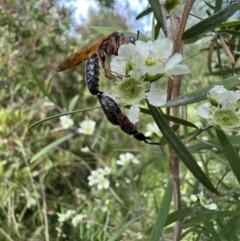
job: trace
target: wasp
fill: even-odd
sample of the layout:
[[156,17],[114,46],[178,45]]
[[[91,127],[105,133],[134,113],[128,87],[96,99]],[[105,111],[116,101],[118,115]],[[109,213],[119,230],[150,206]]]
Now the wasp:
[[99,92],[97,95],[101,106],[104,113],[109,121],[110,122],[114,125],[116,125],[120,126],[121,130],[126,133],[133,136],[133,137],[139,141],[144,141],[146,144],[159,145],[159,143],[152,143],[147,141],[151,138],[150,137],[146,137],[143,133],[139,132],[136,127],[129,119],[121,110],[117,103],[111,98],[107,96],[103,96],[102,92]]
[[56,71],[59,72],[72,68],[81,63],[87,60],[86,69],[85,68],[86,82],[89,90],[92,95],[97,95],[99,88],[99,79],[100,71],[99,73],[100,68],[99,61],[105,72],[106,77],[111,78],[107,75],[107,71],[105,67],[105,62],[106,56],[110,57],[112,55],[118,55],[118,50],[121,45],[130,43],[135,44],[136,39],[132,36],[126,37],[123,33],[119,32],[112,32],[102,37],[96,41],[86,46],[75,53],[62,62],[57,68]]
[[56,71],[59,72],[67,70],[74,67],[79,64],[87,60],[92,54],[97,53],[99,59],[103,68],[105,68],[105,64],[104,64],[106,55],[107,56],[114,55],[118,55],[118,50],[121,45],[131,43],[135,44],[135,39],[133,36],[127,37],[121,32],[117,32],[115,31],[103,36],[99,39],[92,43],[91,43],[79,50],[77,52],[70,56],[66,59],[57,67]]

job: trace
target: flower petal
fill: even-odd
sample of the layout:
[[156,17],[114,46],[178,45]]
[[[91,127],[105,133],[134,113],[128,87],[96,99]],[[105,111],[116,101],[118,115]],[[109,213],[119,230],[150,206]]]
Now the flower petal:
[[163,90],[159,89],[150,88],[150,90],[147,94],[146,92],[146,97],[151,105],[159,107],[159,106],[163,106],[166,102],[167,93]]
[[190,73],[190,69],[185,65],[177,65],[171,70],[170,71],[170,75],[179,75],[186,74]]
[[134,105],[132,106],[131,106],[129,111],[128,116],[127,114],[129,120],[134,124],[138,122],[139,120],[139,115],[138,117],[140,110],[140,108],[138,106]]
[[178,53],[176,53],[176,54],[169,58],[169,59],[165,67],[166,70],[170,70],[172,69],[182,61],[182,55]]
[[158,39],[153,42],[153,55],[157,58],[162,60],[163,59],[168,59],[172,53],[173,47],[173,41],[171,39],[167,38],[162,38],[164,39]]

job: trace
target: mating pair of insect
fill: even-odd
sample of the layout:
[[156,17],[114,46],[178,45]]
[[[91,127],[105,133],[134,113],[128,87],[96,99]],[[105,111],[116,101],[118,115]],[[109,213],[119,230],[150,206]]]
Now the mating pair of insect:
[[118,55],[118,50],[121,45],[130,43],[135,44],[136,39],[133,36],[127,37],[121,32],[112,32],[102,37],[98,40],[92,43],[81,49],[69,57],[65,60],[58,66],[56,71],[59,72],[69,69],[87,60],[86,69],[86,82],[89,90],[92,95],[96,95],[98,99],[103,111],[110,122],[114,125],[120,126],[121,130],[126,133],[133,136],[136,140],[143,141],[148,144],[160,144],[158,143],[149,143],[147,140],[151,137],[146,137],[143,133],[139,132],[136,127],[128,118],[122,111],[116,102],[111,98],[102,94],[104,93],[99,90],[100,63],[103,68],[107,77],[107,72],[105,66],[105,58],[114,55]]

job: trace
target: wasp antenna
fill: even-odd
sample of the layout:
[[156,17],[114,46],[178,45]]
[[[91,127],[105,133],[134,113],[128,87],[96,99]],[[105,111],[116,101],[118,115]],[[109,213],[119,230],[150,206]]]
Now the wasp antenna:
[[136,40],[139,40],[140,31],[138,29],[137,34],[137,36]]

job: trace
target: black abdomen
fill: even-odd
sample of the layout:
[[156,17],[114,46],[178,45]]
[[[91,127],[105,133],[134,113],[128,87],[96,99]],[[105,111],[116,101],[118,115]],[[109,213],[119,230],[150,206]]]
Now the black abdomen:
[[87,60],[86,69],[86,79],[87,85],[89,90],[92,95],[97,95],[99,91],[99,77],[100,73],[99,69],[100,69],[99,63],[99,59],[97,54],[95,53]]

